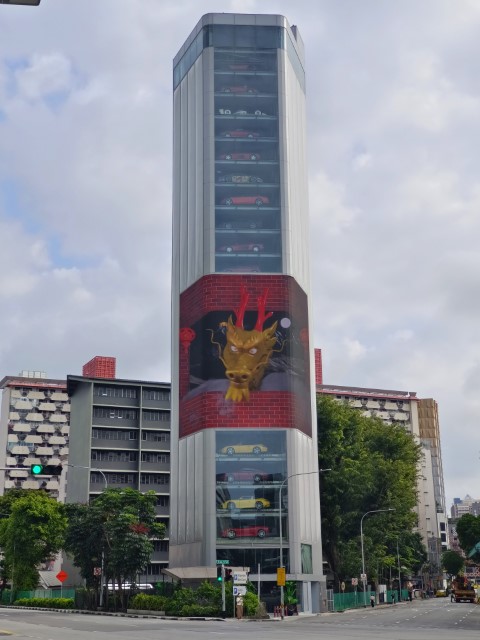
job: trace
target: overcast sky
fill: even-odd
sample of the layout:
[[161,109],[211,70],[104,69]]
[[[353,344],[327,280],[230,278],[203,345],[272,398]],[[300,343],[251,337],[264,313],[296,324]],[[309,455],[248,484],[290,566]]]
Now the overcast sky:
[[306,47],[312,283],[311,312],[315,329],[314,344],[324,350],[324,383],[414,391],[439,403],[447,508],[454,496],[480,496],[480,75],[480,0],[300,0],[292,1],[116,0],[44,0],[35,8],[0,5],[0,378],[27,369],[41,369],[51,378],[81,373],[82,365],[95,355],[116,355],[118,377],[170,381],[170,322],[172,59],[201,16],[209,12],[280,13],[299,28]]

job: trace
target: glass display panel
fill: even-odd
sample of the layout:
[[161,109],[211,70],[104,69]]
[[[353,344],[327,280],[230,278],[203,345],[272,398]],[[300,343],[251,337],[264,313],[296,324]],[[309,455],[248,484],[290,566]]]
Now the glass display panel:
[[[214,99],[215,115],[215,272],[262,272],[279,273],[282,268],[282,246],[281,239],[278,104],[277,50],[253,50],[237,48],[215,50],[215,95]],[[245,34],[250,33],[251,29],[247,27]]]
[[[287,485],[283,483],[287,475],[286,437],[284,431],[249,430],[244,429],[240,431],[234,430],[216,432],[216,495],[217,545],[254,544],[279,544],[280,536],[280,516],[282,520],[282,541],[287,540],[288,533],[287,520],[288,511],[287,494]],[[282,507],[280,510],[280,489],[281,487]]]

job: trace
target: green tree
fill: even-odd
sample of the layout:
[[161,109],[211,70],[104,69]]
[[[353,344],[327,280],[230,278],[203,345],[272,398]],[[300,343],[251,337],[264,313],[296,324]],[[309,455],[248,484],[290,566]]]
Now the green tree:
[[456,527],[460,546],[467,556],[471,550],[480,540],[480,516],[475,516],[471,514],[464,514],[458,521]]
[[48,495],[43,491],[31,491],[13,492],[8,492],[1,500],[0,509],[5,509],[2,513],[3,517],[0,521],[0,544],[3,548],[5,559],[5,572],[12,578],[14,587],[18,589],[34,589],[38,586],[39,576],[37,567],[57,554],[62,547],[67,524],[64,506]]
[[441,563],[443,568],[450,577],[451,578],[459,573],[463,568],[465,564],[465,559],[458,553],[452,550],[448,550],[442,554],[441,559]]
[[317,401],[319,468],[331,468],[330,472],[321,476],[322,535],[325,557],[339,582],[361,573],[360,522],[365,512],[383,509],[395,509],[395,511],[371,514],[363,519],[364,546],[367,574],[376,579],[380,570],[389,565],[396,552],[397,540],[403,556],[409,559],[411,565],[421,564],[425,551],[418,539],[407,538],[405,534],[411,534],[416,524],[416,516],[413,510],[417,502],[416,483],[421,453],[420,447],[402,425],[383,423],[380,419],[365,416],[358,410],[326,396],[320,396]]
[[112,580],[116,583],[122,606],[124,605],[123,586],[124,582],[134,582],[138,574],[144,572],[154,549],[152,538],[163,539],[165,532],[165,525],[156,522],[155,513],[156,497],[154,492],[143,493],[132,489],[107,489],[90,504],[67,505],[69,520],[65,548],[73,557],[75,566],[79,567],[82,575],[86,580],[88,586],[98,588],[98,578],[93,577],[93,568],[104,566],[105,583]]

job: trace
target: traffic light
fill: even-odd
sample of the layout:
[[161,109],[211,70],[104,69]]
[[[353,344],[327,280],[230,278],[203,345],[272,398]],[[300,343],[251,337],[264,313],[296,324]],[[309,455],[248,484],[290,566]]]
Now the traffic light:
[[225,568],[225,582],[228,582],[232,580],[232,569]]
[[45,465],[38,463],[31,465],[30,469],[32,476],[60,476],[62,471],[62,465]]
[[221,583],[223,580],[223,578],[222,565],[218,566],[217,567],[217,582]]

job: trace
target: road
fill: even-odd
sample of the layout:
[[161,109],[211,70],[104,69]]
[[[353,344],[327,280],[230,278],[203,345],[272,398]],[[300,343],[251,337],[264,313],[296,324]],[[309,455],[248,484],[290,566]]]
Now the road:
[[299,616],[284,620],[256,621],[181,621],[144,618],[117,617],[71,613],[52,613],[44,611],[21,610],[4,608],[0,609],[0,636],[12,634],[12,638],[28,638],[38,640],[114,640],[157,640],[168,635],[169,640],[244,640],[247,634],[258,640],[281,640],[296,636],[301,639],[352,640],[376,639],[403,640],[471,640],[480,638],[480,605],[450,603],[445,599],[433,599],[400,604],[317,616]]

